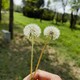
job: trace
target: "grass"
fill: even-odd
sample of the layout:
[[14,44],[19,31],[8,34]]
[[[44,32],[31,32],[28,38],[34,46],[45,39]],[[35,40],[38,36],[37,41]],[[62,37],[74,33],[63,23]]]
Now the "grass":
[[[58,27],[60,29],[61,35],[59,39],[60,40],[55,41],[54,43],[56,48],[62,51],[64,51],[63,49],[65,49],[65,51],[64,53],[68,54],[68,57],[69,55],[72,59],[76,59],[76,57],[78,61],[76,62],[80,63],[79,59],[80,61],[80,56],[79,58],[80,54],[80,44],[79,46],[80,38],[80,31],[78,30],[71,31],[69,28],[69,23],[65,23],[67,24],[61,24],[57,26],[57,25],[54,26]],[[35,23],[39,25],[41,27],[42,31],[43,31],[46,26],[54,25],[54,23],[53,25],[51,21],[43,21],[41,24],[39,19],[27,18],[22,16],[22,14],[15,13],[15,17],[17,18],[14,19],[16,24],[21,25],[22,31],[24,27],[24,26],[31,23]]]
[[[30,42],[27,42],[23,36],[23,29],[27,24],[34,23],[38,24],[41,27],[42,31],[43,31],[46,26],[48,26],[52,25],[58,27],[60,30],[61,34],[59,39],[55,41],[52,41],[49,47],[49,48],[46,49],[44,53],[47,53],[43,55],[42,61],[39,68],[42,69],[49,71],[53,73],[55,73],[61,76],[63,80],[80,80],[79,76],[78,75],[80,75],[80,73],[78,73],[78,71],[76,75],[76,71],[74,71],[74,69],[78,70],[80,72],[80,68],[79,70],[80,64],[80,30],[70,30],[69,26],[69,22],[68,22],[64,24],[58,23],[57,25],[51,21],[47,21],[43,20],[42,23],[41,23],[39,19],[29,18],[24,16],[20,13],[14,13],[14,40],[10,43],[8,43],[4,42],[2,38],[0,38],[0,70],[0,79],[3,80],[22,80],[28,73],[29,75],[30,63],[30,48],[31,50]],[[41,39],[38,39],[35,46],[34,55],[35,55],[34,66],[36,65],[39,54],[36,53],[40,53],[41,49],[41,48],[43,45],[41,41]],[[6,14],[4,15],[3,15],[3,19],[2,23],[0,25],[0,30],[4,29],[8,29],[8,14]],[[54,50],[53,54],[51,53],[50,55],[49,52],[50,50]],[[41,35],[42,41],[44,41],[43,35]],[[5,19],[4,16],[7,17]],[[77,26],[80,27],[80,25]],[[49,65],[48,66],[48,67],[45,66]],[[1,34],[1,30],[0,32]]]

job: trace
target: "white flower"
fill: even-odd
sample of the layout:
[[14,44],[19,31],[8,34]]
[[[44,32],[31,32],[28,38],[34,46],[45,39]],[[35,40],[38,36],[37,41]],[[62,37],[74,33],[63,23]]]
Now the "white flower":
[[41,30],[39,26],[35,24],[30,24],[26,26],[25,25],[24,31],[23,29],[24,35],[28,38],[29,38],[33,36],[35,37],[39,37],[41,33]]
[[60,34],[60,33],[59,29],[53,26],[49,26],[45,28],[44,31],[44,35],[46,36],[50,36],[53,40],[58,39],[58,38]]

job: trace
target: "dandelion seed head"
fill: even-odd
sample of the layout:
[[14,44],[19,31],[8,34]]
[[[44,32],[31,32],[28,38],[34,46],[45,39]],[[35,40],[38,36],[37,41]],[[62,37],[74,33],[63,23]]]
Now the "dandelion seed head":
[[25,25],[24,31],[23,29],[24,35],[28,38],[29,38],[33,36],[35,37],[39,37],[41,33],[41,30],[39,26],[35,24],[30,24],[26,26]]
[[44,34],[45,36],[49,36],[50,37],[54,40],[59,38],[60,33],[59,29],[53,26],[49,26],[44,29]]

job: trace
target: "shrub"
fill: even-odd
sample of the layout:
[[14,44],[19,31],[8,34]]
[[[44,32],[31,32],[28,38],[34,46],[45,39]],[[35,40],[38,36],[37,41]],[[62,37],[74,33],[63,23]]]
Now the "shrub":
[[35,7],[30,6],[32,7],[27,6],[23,8],[23,15],[26,16],[36,18],[41,18],[45,20],[53,20],[54,15],[52,11],[47,9],[39,9]]
[[77,24],[80,25],[80,16],[78,16],[77,19]]
[[57,22],[61,22],[62,20],[61,14],[60,13],[56,13],[56,17],[55,18]]
[[77,24],[80,25],[80,20],[79,21],[78,19]]
[[35,18],[39,18],[40,16],[40,10],[35,7],[31,7],[27,6],[28,7],[24,7],[23,10],[23,15],[26,16]]
[[[65,12],[63,22],[67,22],[69,18],[69,14],[68,16]],[[63,15],[63,14],[62,13],[62,15]]]
[[53,12],[53,11],[46,9],[44,9],[42,17],[42,19],[47,20],[53,20],[54,15]]

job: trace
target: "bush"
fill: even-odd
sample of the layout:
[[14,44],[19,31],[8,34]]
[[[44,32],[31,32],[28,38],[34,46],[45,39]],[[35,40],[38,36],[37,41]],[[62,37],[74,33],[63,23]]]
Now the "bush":
[[26,16],[36,18],[40,18],[40,10],[35,7],[31,7],[27,6],[28,7],[24,7],[23,10],[23,15]]
[[54,15],[53,12],[53,11],[46,9],[44,9],[42,17],[42,19],[47,20],[53,20]]
[[62,20],[61,14],[60,13],[56,13],[56,17],[55,18],[57,22],[61,22]]
[[30,12],[31,15],[32,12],[32,8],[28,7],[23,7],[23,14],[24,16],[28,16]]
[[70,15],[66,13],[65,13],[64,17],[64,21],[62,22],[68,22],[66,21],[70,20]]
[[26,16],[34,18],[41,18],[45,20],[53,20],[54,15],[52,11],[47,9],[39,9],[35,7],[30,6],[32,7],[27,6],[23,8],[23,15]]
[[80,20],[79,21],[78,19],[77,24],[80,25]]
[[63,20],[62,18],[62,22],[67,22],[68,21],[68,17],[65,15],[67,14],[62,14],[62,17],[64,15]]
[[80,16],[78,16],[77,19],[77,24],[80,25]]

